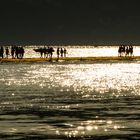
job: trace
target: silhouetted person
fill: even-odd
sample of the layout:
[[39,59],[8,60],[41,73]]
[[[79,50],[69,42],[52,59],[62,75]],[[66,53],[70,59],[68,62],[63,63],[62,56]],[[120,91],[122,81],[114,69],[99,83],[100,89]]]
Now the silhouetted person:
[[49,52],[49,47],[46,47],[46,58],[48,58]]
[[15,48],[15,56],[18,60],[19,56],[19,47],[17,45]]
[[54,50],[53,47],[50,47],[50,57],[52,58]]
[[63,57],[64,50],[63,52],[63,50],[62,47],[60,51],[61,57]]
[[65,47],[64,50],[64,57],[66,57],[67,51]]
[[57,58],[59,58],[60,53],[59,46],[57,49]]
[[48,47],[47,50],[47,55],[46,53],[47,56],[46,57],[48,58],[50,54],[50,47]]
[[3,59],[4,55],[4,49],[2,45],[0,48],[0,55]]
[[129,50],[128,45],[125,50],[125,56],[129,56]]
[[130,57],[131,56],[133,55],[133,46],[129,46]]
[[126,48],[126,46],[125,45],[121,45],[118,50],[118,56],[120,56],[120,57],[124,54],[125,55],[126,50],[125,52]]
[[45,46],[44,46],[43,50],[44,54],[44,58],[46,58],[47,50]]
[[40,53],[42,59],[43,53],[43,48],[40,48]]
[[11,48],[11,52],[12,60],[14,57],[15,51],[15,47],[13,45]]
[[6,59],[7,57],[8,59],[9,51],[8,47],[6,47],[5,51],[6,55]]
[[21,60],[24,56],[24,54],[25,52],[23,47],[20,47],[20,53],[19,51],[20,55]]
[[121,56],[121,54],[122,46],[119,46],[118,52],[118,56],[122,57]]

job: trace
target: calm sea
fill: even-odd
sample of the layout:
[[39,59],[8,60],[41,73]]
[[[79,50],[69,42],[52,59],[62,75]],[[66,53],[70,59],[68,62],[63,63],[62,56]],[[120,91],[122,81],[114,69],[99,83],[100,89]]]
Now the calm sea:
[[[128,61],[124,61],[107,61],[102,62],[84,61],[58,62],[19,63],[0,63],[0,139],[8,140],[31,139],[35,140],[50,139],[95,139],[107,139],[111,140],[122,139],[122,140],[129,139],[140,139],[140,60]],[[117,56],[117,47],[110,48],[106,47],[93,48],[91,47],[74,48],[68,47],[68,56]],[[26,48],[26,52],[25,57],[39,57],[39,54],[33,52],[32,48]],[[139,54],[139,47],[134,47],[134,55]]]

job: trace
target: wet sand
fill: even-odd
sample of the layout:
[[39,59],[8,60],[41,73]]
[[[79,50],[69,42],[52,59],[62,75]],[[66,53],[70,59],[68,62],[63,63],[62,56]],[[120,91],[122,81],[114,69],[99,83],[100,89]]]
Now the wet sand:
[[73,57],[59,58],[59,59],[55,57],[56,58],[31,58],[15,59],[10,58],[6,59],[8,58],[0,59],[1,64],[3,62],[37,62],[52,61],[83,61],[87,60],[92,61],[106,61],[121,60],[139,60],[140,58],[140,56],[126,57],[111,56],[107,57],[109,56],[105,57]]

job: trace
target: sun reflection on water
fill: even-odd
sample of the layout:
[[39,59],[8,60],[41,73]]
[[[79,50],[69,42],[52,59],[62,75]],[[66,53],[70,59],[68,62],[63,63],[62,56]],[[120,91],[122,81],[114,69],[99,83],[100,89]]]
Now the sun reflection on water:
[[109,64],[111,63],[107,64],[79,64],[57,65],[47,65],[49,66],[43,65],[41,68],[37,66],[31,66],[30,70],[22,76],[20,78],[16,76],[11,73],[10,78],[5,79],[1,78],[1,82],[3,81],[8,86],[27,86],[25,85],[31,86],[35,85],[36,87],[50,89],[57,89],[61,92],[66,91],[72,91],[72,90],[77,93],[83,94],[83,98],[89,98],[92,94],[92,98],[97,93],[103,94],[107,94],[111,93],[112,96],[116,96],[116,97],[120,96],[121,91],[126,91],[123,93],[129,92],[130,94],[134,94],[139,95],[140,93],[140,89],[139,87],[140,83],[139,78],[140,80],[139,65],[131,63],[132,64],[119,64],[115,63]]
[[118,130],[122,128],[125,128],[125,126],[121,124],[117,124],[117,122],[114,122],[110,120],[109,121],[103,120],[87,120],[89,121],[84,121],[80,123],[80,125],[76,127],[76,125],[77,125],[79,124],[72,125],[72,128],[69,128],[69,132],[67,129],[67,131],[63,131],[63,129],[60,129],[56,131],[56,134],[59,135],[61,134],[61,136],[63,132],[67,137],[73,137],[78,136],[82,137],[83,136],[90,135],[88,136],[95,134],[100,134],[104,135],[103,134],[114,130],[114,131]]
[[[0,120],[6,123],[5,128],[1,123],[0,131],[11,134],[25,132],[44,134],[64,135],[69,138],[78,136],[80,137],[96,135],[115,134],[127,133],[121,131],[122,129],[129,128],[129,125],[139,128],[139,124],[133,120],[139,118],[139,99],[131,102],[128,100],[130,95],[132,100],[132,97],[140,95],[140,71],[139,73],[140,65],[136,63],[100,63],[100,64],[91,62],[86,64],[81,62],[76,64],[70,64],[72,63],[64,64],[59,62],[54,64],[53,63],[29,65],[20,65],[20,68],[13,68],[10,70],[3,70],[5,75],[1,74],[0,83],[2,91],[0,91],[1,102],[0,107],[1,114],[5,113],[6,115],[0,115]],[[19,115],[13,115],[10,119],[9,115],[11,110],[15,113],[27,113],[23,118]],[[9,125],[12,121],[17,121],[14,127]],[[31,118],[30,119],[30,114],[36,117]],[[135,110],[131,109],[135,106]],[[135,118],[131,121],[131,117]],[[8,117],[6,116],[8,112]]]

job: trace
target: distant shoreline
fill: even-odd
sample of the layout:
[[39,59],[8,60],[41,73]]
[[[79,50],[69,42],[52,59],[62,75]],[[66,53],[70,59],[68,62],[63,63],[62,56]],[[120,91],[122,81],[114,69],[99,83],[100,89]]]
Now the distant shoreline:
[[47,62],[52,61],[83,61],[87,60],[92,61],[106,61],[113,60],[111,61],[116,60],[121,60],[119,61],[124,60],[140,60],[140,56],[126,57],[110,56],[106,56],[100,57],[100,56],[98,57],[73,57],[59,58],[59,59],[55,57],[53,58],[30,58],[16,59],[8,58],[8,59],[6,58],[0,59],[1,64],[2,63],[6,62],[4,63],[9,62],[42,62],[49,61]]

